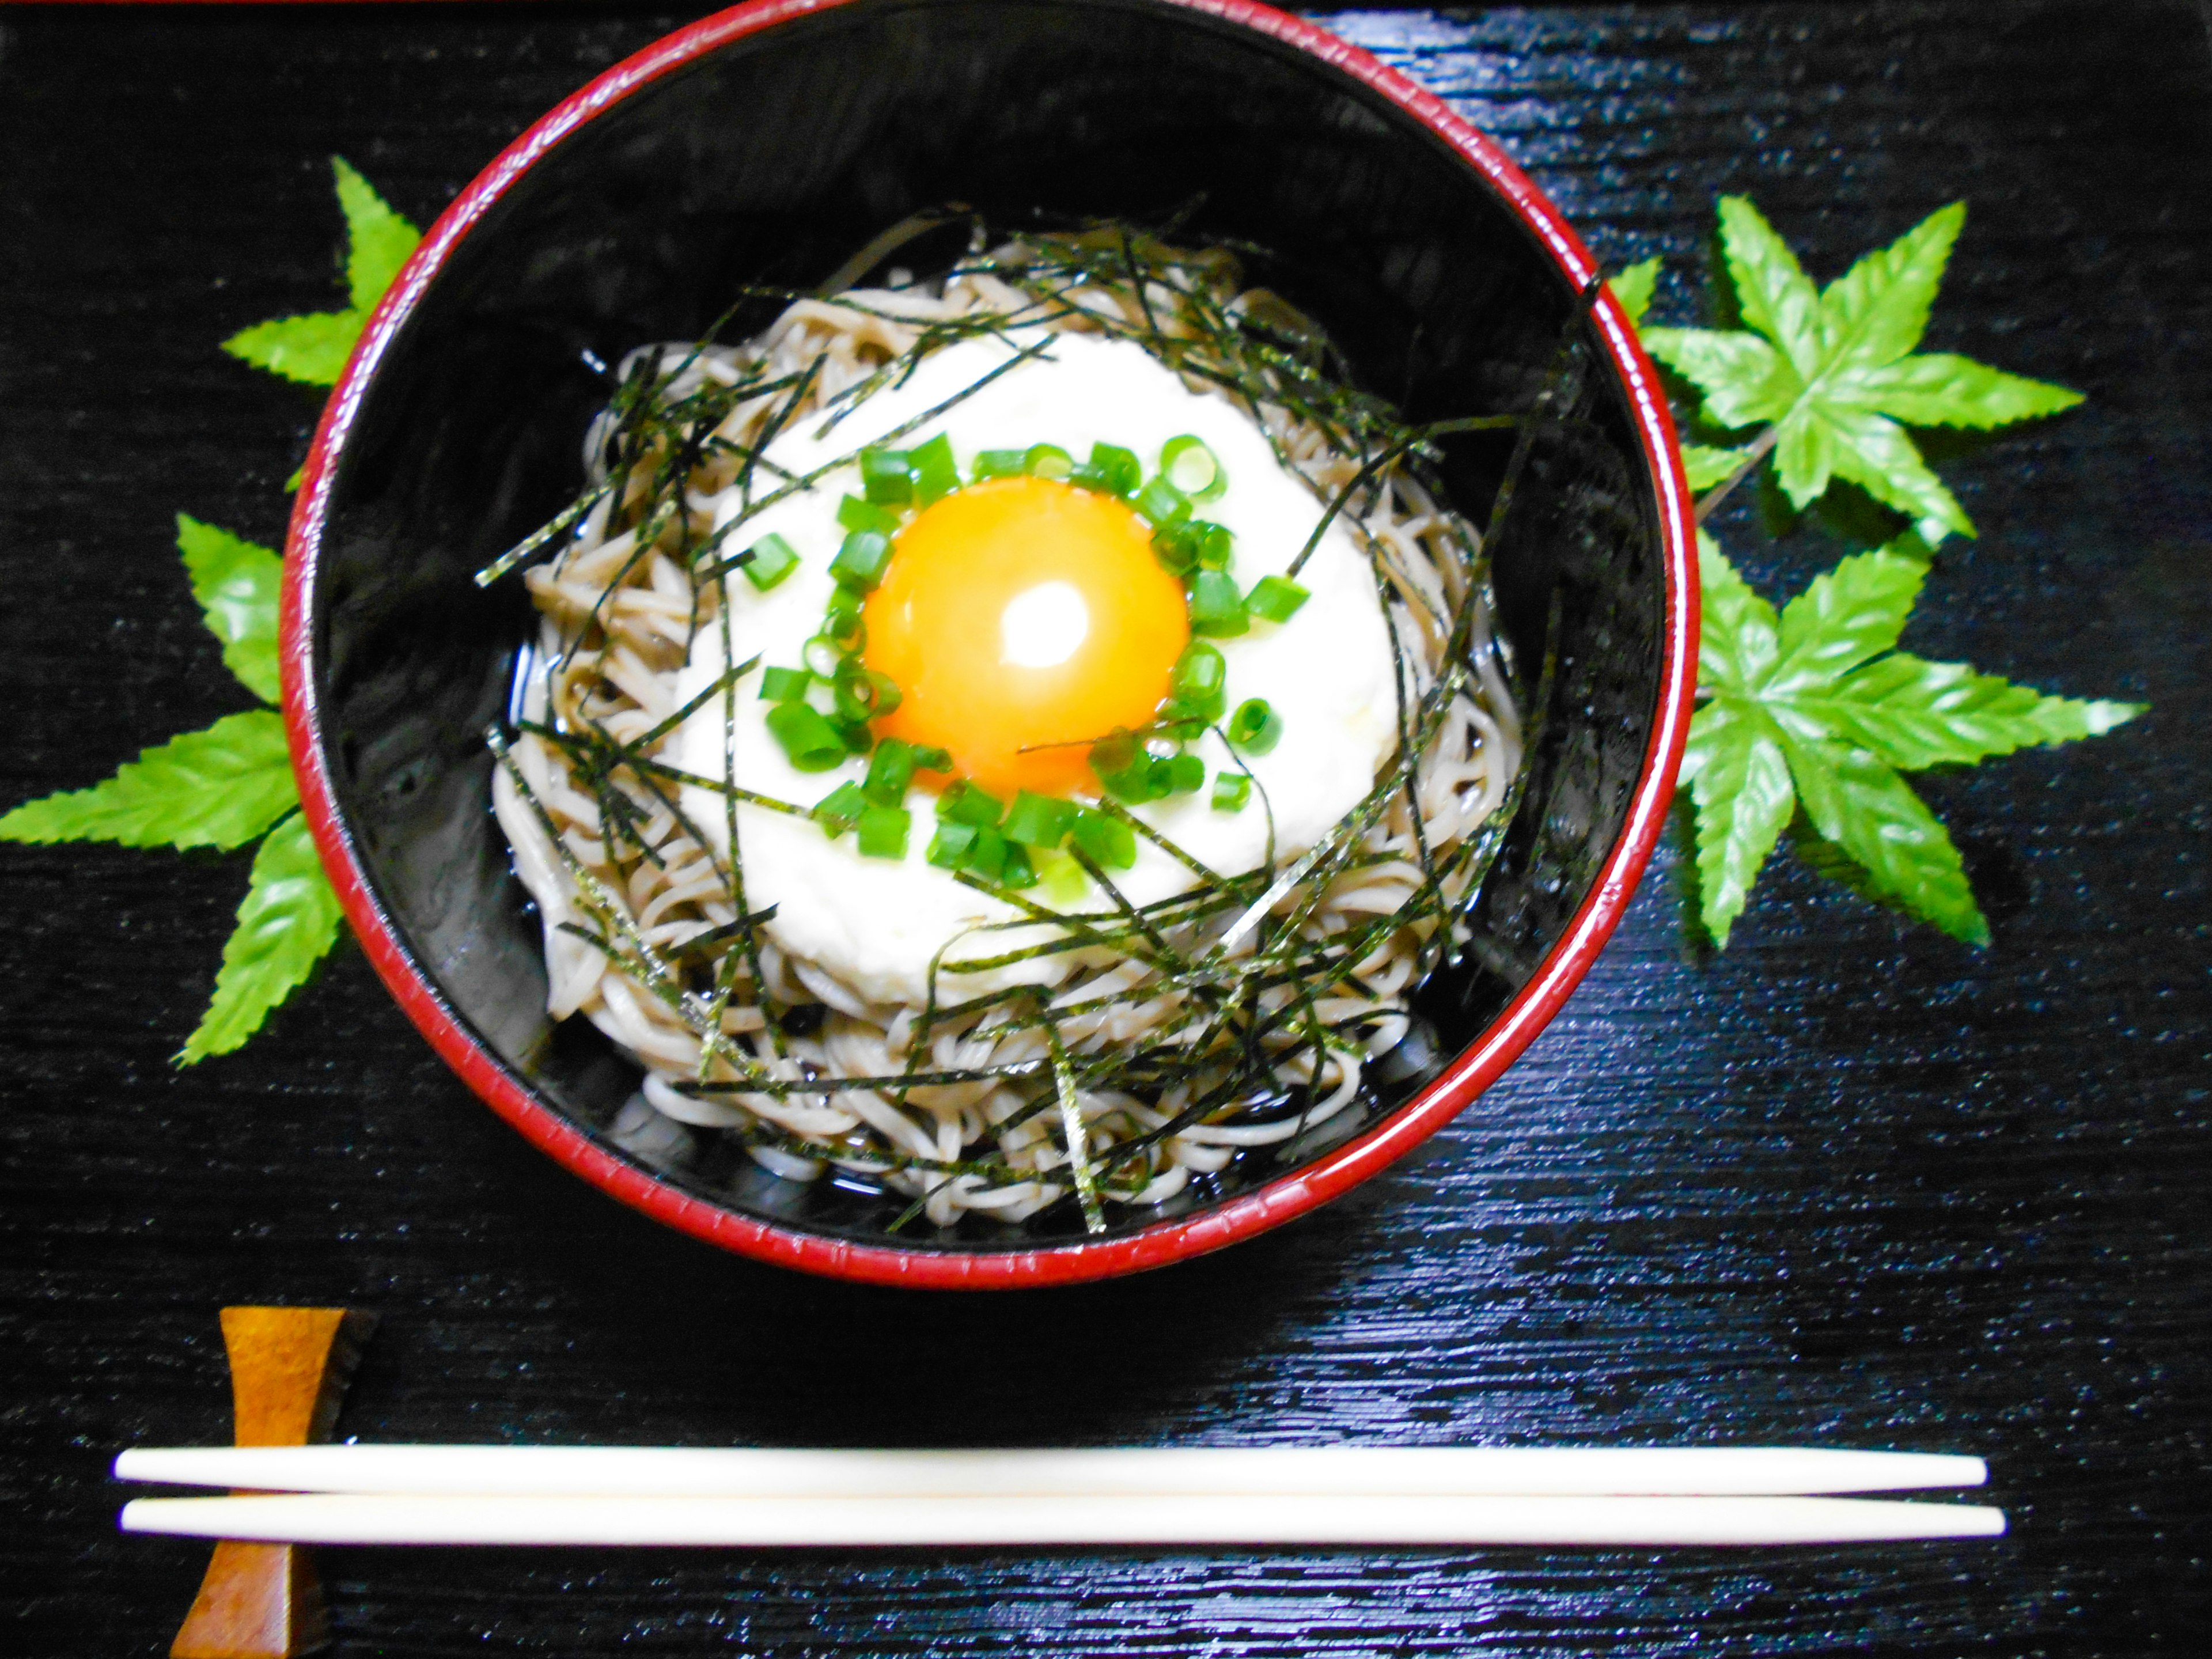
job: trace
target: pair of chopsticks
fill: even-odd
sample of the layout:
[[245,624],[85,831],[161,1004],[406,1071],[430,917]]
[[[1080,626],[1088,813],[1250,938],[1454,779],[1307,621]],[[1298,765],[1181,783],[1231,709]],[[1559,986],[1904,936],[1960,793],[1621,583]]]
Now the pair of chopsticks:
[[1000,1450],[881,1450],[352,1444],[130,1450],[116,1460],[118,1480],[246,1490],[224,1497],[137,1498],[124,1507],[125,1531],[293,1543],[732,1546],[1413,1545],[1773,1545],[1999,1535],[2005,1518],[1996,1508],[1835,1496],[1982,1485],[1987,1470],[1978,1457],[1819,1449],[1216,1448]]

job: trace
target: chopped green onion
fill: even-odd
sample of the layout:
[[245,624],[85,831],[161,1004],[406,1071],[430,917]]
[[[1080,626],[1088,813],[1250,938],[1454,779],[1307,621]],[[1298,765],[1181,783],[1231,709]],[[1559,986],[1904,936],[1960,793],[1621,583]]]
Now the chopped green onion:
[[1194,754],[1147,754],[1127,734],[1115,734],[1091,747],[1091,766],[1110,796],[1139,808],[1147,801],[1162,801],[1172,794],[1188,794],[1206,781],[1206,763]]
[[1143,479],[1142,464],[1133,452],[1120,447],[1100,442],[1093,445],[1089,459],[1069,476],[1069,482],[1094,490],[1126,497],[1136,491]]
[[1163,528],[1181,523],[1190,516],[1191,503],[1164,477],[1155,477],[1137,494],[1133,504],[1140,513],[1154,525]]
[[836,518],[840,526],[848,532],[872,531],[888,537],[895,535],[900,527],[899,517],[872,505],[864,499],[848,495],[842,499]]
[[[844,653],[857,653],[866,647],[866,627],[858,604],[840,604],[834,600],[825,610],[823,632]],[[840,597],[847,595],[848,591],[841,588],[836,591]]]
[[1011,852],[1020,857],[1023,870],[1029,869],[1029,858],[1006,846],[1006,836],[976,823],[958,823],[940,817],[936,836],[930,838],[928,859],[939,869],[971,869],[986,880],[1003,880]]
[[846,721],[864,721],[893,713],[902,701],[902,694],[887,675],[863,665],[857,659],[848,659],[839,668],[833,682],[837,717]]
[[1056,446],[1041,443],[1031,447],[1024,454],[1024,469],[1029,475],[1049,479],[1062,480],[1068,479],[1075,470],[1075,462],[1069,452]]
[[[1013,891],[1036,886],[1040,878],[1025,848],[1002,836],[1000,840],[1004,848],[1004,865],[1002,872],[998,878],[1000,885]],[[1065,854],[1054,855],[1064,860]]]
[[775,704],[765,715],[766,726],[795,769],[803,772],[826,770],[843,762],[848,748],[837,728],[803,702]]
[[[951,771],[953,762],[950,751],[941,747],[916,745],[915,749],[915,763],[917,770],[946,773]],[[895,701],[885,712],[898,706]]]
[[1128,825],[1095,809],[1078,808],[1072,833],[1074,842],[1100,866],[1111,869],[1127,869],[1134,865],[1136,852],[1134,834]]
[[1170,439],[1163,447],[1160,460],[1160,475],[1182,495],[1197,504],[1213,501],[1226,491],[1226,474],[1216,456],[1202,441],[1194,435],[1184,434]]
[[915,498],[918,505],[926,507],[951,493],[961,485],[958,468],[947,435],[941,433],[908,453],[908,464],[912,478]]
[[1262,578],[1246,597],[1245,603],[1249,612],[1270,622],[1279,623],[1285,622],[1310,599],[1310,592],[1302,586],[1279,575],[1270,574]]
[[972,470],[975,480],[978,483],[995,478],[1019,476],[1027,470],[1026,460],[1029,451],[1001,449],[980,451],[975,457]]
[[866,757],[869,755],[875,744],[872,728],[866,721],[848,721],[832,717],[830,722],[839,733],[848,750],[854,757]]
[[996,883],[1000,881],[1005,872],[1010,849],[1007,842],[996,830],[965,825],[946,825],[947,829],[969,830],[975,838],[967,855],[964,866],[985,880]]
[[1163,526],[1157,530],[1152,539],[1152,546],[1159,562],[1171,574],[1185,577],[1197,567],[1197,539],[1189,523]]
[[1170,698],[1161,705],[1156,718],[1158,723],[1178,728],[1177,734],[1187,738],[1198,735],[1193,726],[1201,727],[1218,719],[1225,708],[1226,663],[1218,649],[1203,640],[1192,640],[1178,659],[1171,676]]
[[916,766],[914,746],[899,738],[884,738],[877,744],[862,787],[870,800],[884,806],[895,806],[902,803]]
[[939,797],[937,811],[939,818],[982,827],[995,827],[1000,823],[1005,811],[1002,802],[969,781],[963,780],[952,783]]
[[802,663],[817,677],[825,681],[832,678],[847,655],[845,649],[834,639],[826,635],[817,635],[809,639],[802,648]]
[[842,783],[813,807],[812,815],[833,838],[853,829],[869,804],[859,786],[849,780]]
[[1224,572],[1230,569],[1233,562],[1233,534],[1225,526],[1209,521],[1193,520],[1189,526],[1194,533],[1196,562],[1200,568]]
[[1152,538],[1153,550],[1164,566],[1177,575],[1187,575],[1196,568],[1226,571],[1233,561],[1233,536],[1224,526],[1206,520],[1192,519],[1160,528]]
[[1193,577],[1189,605],[1189,622],[1194,633],[1229,637],[1247,632],[1249,625],[1243,599],[1232,578],[1219,571],[1201,569]]
[[799,556],[781,535],[770,532],[747,550],[751,556],[740,567],[746,578],[757,591],[767,592],[780,584],[799,563]]
[[863,856],[897,860],[905,858],[912,816],[901,807],[877,805],[867,807],[858,822],[858,849]]
[[1155,713],[1154,727],[1162,734],[1186,743],[1200,737],[1206,726],[1219,717],[1224,705],[1219,695],[1201,703],[1173,697],[1163,702]]
[[759,700],[775,702],[795,702],[803,697],[813,677],[805,668],[770,667],[763,671]]
[[1201,640],[1194,640],[1187,645],[1173,668],[1170,683],[1171,695],[1193,702],[1221,696],[1225,684],[1226,661],[1218,648]]
[[864,494],[868,502],[878,506],[906,506],[914,500],[914,481],[909,467],[909,457],[906,452],[866,448],[860,455]]
[[1136,492],[1143,481],[1144,471],[1140,459],[1133,451],[1116,446],[1097,443],[1093,446],[1089,460],[1090,466],[1105,477],[1117,494],[1130,495]]
[[1118,731],[1092,745],[1086,757],[1093,771],[1107,792],[1131,804],[1141,804],[1156,797],[1152,778],[1152,758],[1127,730]]
[[1248,754],[1264,755],[1274,748],[1283,731],[1283,721],[1264,699],[1252,698],[1239,705],[1227,722],[1226,733],[1231,744]]
[[1002,828],[1006,839],[1029,846],[1045,848],[1058,848],[1074,823],[1077,809],[1070,803],[1022,790],[1017,795]]
[[1155,775],[1158,765],[1154,757],[1141,756],[1136,763],[1125,771],[1101,775],[1101,782],[1106,793],[1130,805],[1142,805],[1164,795],[1164,779]]
[[893,552],[890,538],[881,532],[864,529],[849,532],[830,566],[830,572],[841,585],[864,593],[873,590],[879,581]]
[[941,821],[926,852],[926,859],[930,865],[950,871],[958,871],[966,865],[981,833],[975,826],[953,822]]
[[1215,811],[1240,812],[1249,801],[1252,788],[1252,780],[1249,775],[1224,769],[1216,775],[1211,798],[1211,806]]
[[839,718],[834,679],[809,673],[802,700],[806,705],[836,723]]

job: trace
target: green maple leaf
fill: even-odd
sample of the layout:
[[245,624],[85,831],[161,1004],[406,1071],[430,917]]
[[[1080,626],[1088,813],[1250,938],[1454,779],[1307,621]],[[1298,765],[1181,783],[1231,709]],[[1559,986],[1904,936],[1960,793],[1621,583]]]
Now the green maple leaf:
[[[148,750],[100,784],[28,803],[0,817],[0,840],[30,842],[106,841],[136,846],[236,848],[263,838],[209,1008],[177,1059],[183,1065],[238,1048],[308,975],[337,939],[340,909],[305,829],[280,717],[266,709],[233,715]],[[305,384],[334,386],[370,314],[417,245],[420,235],[342,157],[331,158],[337,193],[347,228],[346,308],[273,320],[245,330],[222,343],[225,350],[257,367]],[[216,527],[179,514],[178,542],[196,599],[233,675],[260,701],[278,700],[277,599],[283,570],[278,555]]]
[[248,891],[237,913],[237,923],[225,946],[213,998],[204,1017],[176,1059],[183,1065],[239,1048],[308,975],[338,939],[340,909],[301,813],[283,818],[262,842],[254,859]]
[[1826,289],[1816,290],[1793,252],[1747,198],[1720,198],[1722,246],[1745,330],[1644,329],[1646,349],[1699,388],[1706,417],[1723,428],[1768,428],[1756,443],[1735,451],[1700,450],[1692,477],[1718,483],[1770,447],[1779,483],[1795,507],[1804,508],[1839,477],[1909,517],[1930,546],[1949,533],[1976,533],[1961,505],[1929,469],[1905,430],[1905,426],[1989,428],[2062,410],[2081,401],[2077,392],[2014,375],[1954,354],[1916,354],[1966,210],[1963,202],[1940,210],[1887,248],[1866,255]]
[[254,366],[301,383],[327,386],[335,385],[371,313],[418,243],[420,233],[378,195],[363,177],[341,157],[331,158],[337,197],[349,233],[346,268],[349,302],[343,310],[304,314],[264,322],[244,330],[222,343],[222,349]]
[[1607,283],[1632,325],[1639,328],[1654,296],[1662,266],[1662,258],[1655,256],[1626,268]]
[[178,515],[179,547],[207,626],[222,644],[225,666],[255,696],[273,705],[280,696],[277,662],[277,610],[283,565],[276,553],[182,514]]
[[0,817],[0,839],[22,842],[105,842],[135,847],[237,848],[260,835],[298,803],[280,716],[270,711],[258,710],[224,717],[210,726],[146,750],[108,779],[93,787],[33,800]]
[[[1688,487],[1699,494],[1728,481],[1753,453],[1749,448],[1733,449],[1683,442],[1680,447]],[[1642,325],[1656,292],[1662,261],[1656,256],[1625,269],[1607,283],[1631,323],[1648,343],[1652,331],[1644,331]]]
[[1714,488],[1731,478],[1747,459],[1753,459],[1749,448],[1732,449],[1684,442],[1680,447],[1688,487],[1699,494]]
[[1926,577],[1925,546],[1914,539],[1842,561],[1778,613],[1742,580],[1710,537],[1699,536],[1704,599],[1699,708],[1692,720],[1682,773],[1693,798],[1703,923],[1722,948],[1761,870],[1798,808],[1825,848],[1814,867],[1847,859],[1858,889],[1972,945],[1987,944],[1990,934],[1948,833],[1899,774],[1941,763],[1970,764],[2021,748],[2100,735],[2143,713],[2144,705],[2051,697],[1960,665],[1929,662],[1894,649]]
[[[238,1048],[326,953],[337,938],[337,904],[307,836],[281,716],[271,708],[232,714],[145,750],[99,785],[29,802],[0,817],[0,840],[21,842],[106,842],[137,847],[237,848],[264,835],[236,929],[227,945],[214,1000],[177,1059],[185,1064]],[[178,545],[207,626],[222,645],[225,664],[248,690],[266,702],[276,699],[278,555],[209,524],[179,514]]]

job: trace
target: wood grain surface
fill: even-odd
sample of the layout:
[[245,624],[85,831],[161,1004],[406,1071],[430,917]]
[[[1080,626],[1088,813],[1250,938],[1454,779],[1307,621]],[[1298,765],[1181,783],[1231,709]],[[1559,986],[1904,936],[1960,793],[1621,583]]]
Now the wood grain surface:
[[[2000,1541],[1762,1552],[324,1553],[338,1654],[1177,1655],[2141,1655],[2204,1650],[2212,1365],[2209,690],[2212,49],[2194,4],[1930,3],[1346,13],[1334,25],[1433,87],[1515,153],[1611,260],[1669,255],[1659,314],[1693,321],[1715,191],[1749,191],[1823,277],[1951,199],[1972,209],[1929,343],[2087,390],[2078,412],[1944,454],[1982,538],[1946,549],[1905,646],[2075,695],[2148,698],[2154,713],[2108,738],[1924,781],[1966,852],[1996,934],[1984,953],[1912,931],[1780,859],[1719,961],[1684,947],[1668,848],[1605,958],[1528,1057],[1422,1155],[1313,1218],[1188,1267],[1086,1290],[969,1299],[842,1288],[723,1257],[629,1214],[526,1148],[443,1071],[349,949],[245,1052],[179,1073],[167,1065],[204,1003],[247,860],[92,848],[0,848],[0,1619],[12,1654],[156,1655],[191,1601],[205,1547],[118,1535],[106,1463],[122,1445],[222,1441],[229,1409],[216,1308],[238,1302],[327,1303],[383,1313],[337,1431],[368,1438],[725,1443],[1811,1442],[1985,1454],[2014,1531]],[[197,618],[172,542],[179,509],[273,543],[317,401],[216,351],[243,324],[338,302],[328,155],[342,152],[420,222],[541,110],[678,15],[521,7],[0,11],[0,636],[15,696],[0,753],[0,801],[94,781],[139,746],[244,705]],[[1809,528],[1770,541],[1744,500],[1717,526],[1747,573],[1779,597],[1832,562],[1844,544]]]

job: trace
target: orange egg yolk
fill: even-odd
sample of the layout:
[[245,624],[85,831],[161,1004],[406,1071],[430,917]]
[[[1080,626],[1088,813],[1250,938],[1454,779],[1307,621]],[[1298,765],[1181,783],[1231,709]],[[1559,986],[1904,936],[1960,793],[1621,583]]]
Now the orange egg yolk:
[[1023,476],[985,482],[956,491],[919,513],[897,536],[884,577],[865,606],[866,664],[888,675],[903,694],[899,708],[876,723],[878,733],[950,750],[957,773],[1002,796],[1021,788],[1057,795],[1097,787],[1088,764],[1087,740],[1148,724],[1168,691],[1174,666],[1189,636],[1182,586],[1158,562],[1146,524],[1124,501],[1056,481]]

